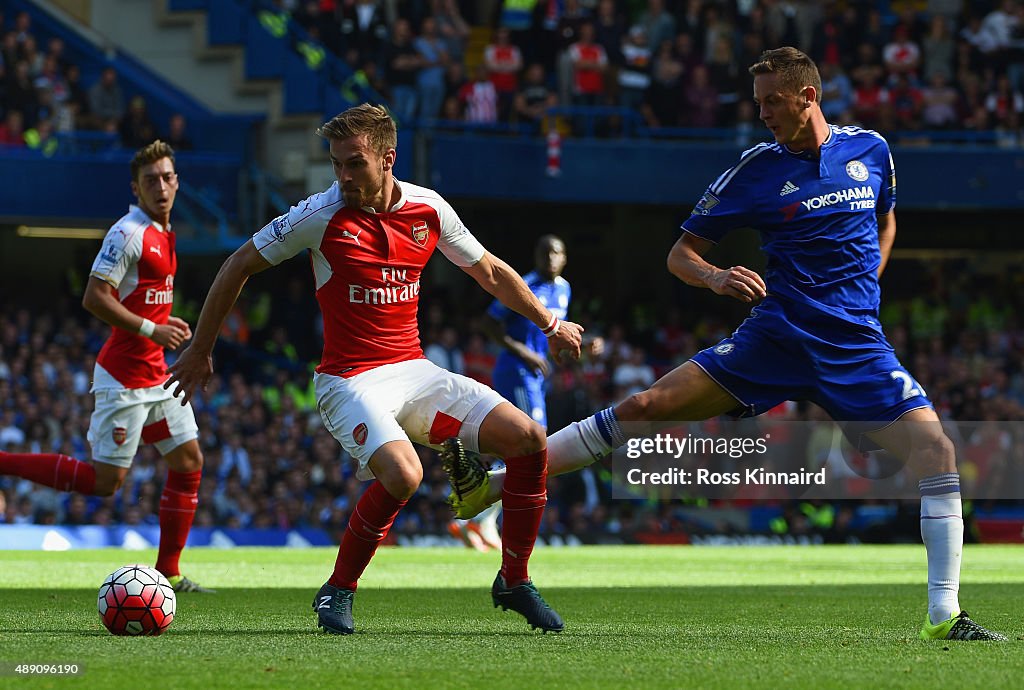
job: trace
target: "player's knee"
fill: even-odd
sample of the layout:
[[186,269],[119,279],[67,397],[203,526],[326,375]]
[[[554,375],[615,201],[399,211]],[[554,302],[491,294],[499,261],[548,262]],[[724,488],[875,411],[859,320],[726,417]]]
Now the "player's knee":
[[616,414],[620,421],[653,421],[659,418],[658,407],[651,391],[645,390],[631,395],[616,406]]
[[532,420],[527,420],[516,429],[502,455],[504,457],[519,457],[536,454],[546,447],[546,433],[540,425]]
[[920,473],[925,475],[946,472],[956,472],[955,447],[952,441],[943,433],[937,431],[932,433],[915,445],[915,453]]
[[404,464],[391,473],[384,487],[396,500],[407,500],[414,495],[422,480],[423,476],[422,465],[417,464]]

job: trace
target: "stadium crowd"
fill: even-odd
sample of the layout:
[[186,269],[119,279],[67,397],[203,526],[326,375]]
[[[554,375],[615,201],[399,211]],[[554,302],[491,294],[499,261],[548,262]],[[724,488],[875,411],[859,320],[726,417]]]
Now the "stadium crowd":
[[[1015,141],[1024,107],[1024,7],[1014,0],[918,0],[813,2],[802,0],[508,0],[497,2],[337,0],[276,0],[310,34],[340,56],[388,98],[400,121],[464,120],[475,123],[538,123],[550,106],[617,106],[637,112],[649,128],[756,128],[756,114],[750,99],[751,79],[746,70],[766,48],[792,44],[808,52],[822,69],[825,116],[836,124],[855,124],[884,131],[958,129],[1001,132],[1006,143]],[[485,46],[476,45],[471,24],[491,34]]]
[[[311,388],[310,369],[317,356],[318,340],[314,305],[290,302],[289,293],[302,294],[301,283],[270,294],[251,294],[225,329],[217,354],[218,371],[208,389],[193,399],[206,461],[195,525],[237,527],[321,527],[338,537],[363,486],[353,477],[353,465],[320,422]],[[882,315],[892,343],[929,394],[943,418],[974,422],[966,436],[958,438],[960,470],[965,482],[996,487],[1010,480],[1017,444],[1008,442],[1013,430],[993,422],[1024,421],[1024,328],[1019,319],[1024,299],[1019,269],[986,276],[954,262],[923,264],[899,262],[890,271],[927,277],[924,291],[887,294]],[[83,459],[91,457],[85,436],[93,403],[89,388],[95,356],[106,335],[106,327],[65,301],[40,311],[17,307],[6,295],[0,311],[0,449],[18,452],[59,452]],[[676,311],[649,327],[631,315],[612,322],[585,309],[574,317],[607,339],[603,355],[558,368],[550,383],[549,414],[551,429],[557,429],[629,394],[724,335],[730,325],[715,317]],[[585,540],[700,530],[683,514],[680,501],[611,500],[610,460],[586,470],[552,479],[542,535],[572,535]],[[107,499],[60,493],[9,477],[0,478],[0,521],[8,523],[67,524],[155,524],[163,473],[153,448],[142,448],[120,493]],[[437,300],[425,303],[421,311],[425,354],[437,363],[487,382],[495,356],[495,346],[486,339],[478,314]],[[444,500],[449,486],[433,451],[420,448],[425,468],[423,486],[400,516],[396,534],[445,534],[450,515]],[[777,410],[779,419],[817,419],[816,410],[789,406]],[[816,526],[797,513],[784,528],[791,533],[813,532]],[[840,506],[836,516],[849,515],[849,506]]]
[[171,114],[166,130],[159,130],[148,112],[145,97],[136,94],[129,97],[122,86],[115,68],[107,65],[92,79],[83,79],[81,66],[69,58],[64,40],[56,35],[41,41],[33,29],[31,15],[23,10],[7,20],[0,3],[0,146],[35,149],[47,156],[55,155],[59,146],[59,135],[85,131],[102,132],[104,142],[130,149],[136,149],[158,138],[168,141],[177,152],[192,148],[185,118],[181,113]]
[[[833,124],[855,124],[888,132],[970,131],[977,140],[1012,145],[1019,143],[1024,104],[1024,4],[1016,0],[901,0],[812,2],[808,0],[510,0],[486,2],[447,0],[274,0],[275,11],[290,17],[315,40],[347,62],[363,81],[385,97],[400,122],[490,125],[541,126],[552,106],[613,106],[621,109],[596,130],[600,133],[622,131],[622,113],[632,113],[637,123],[664,130],[734,128],[750,134],[760,131],[751,99],[751,79],[745,70],[765,48],[791,44],[807,51],[822,69],[824,114]],[[158,131],[141,96],[127,97],[114,68],[108,66],[84,84],[80,67],[68,60],[62,39],[50,36],[41,48],[25,11],[7,19],[0,11],[0,145],[32,147],[51,154],[57,148],[56,133],[97,130],[130,149],[160,137],[180,151],[191,147],[183,115],[173,114],[166,131]]]

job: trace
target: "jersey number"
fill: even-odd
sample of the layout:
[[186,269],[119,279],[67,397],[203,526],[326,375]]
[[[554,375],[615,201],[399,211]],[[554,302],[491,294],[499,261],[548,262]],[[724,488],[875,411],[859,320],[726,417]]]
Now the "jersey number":
[[902,386],[902,399],[906,400],[912,397],[926,395],[923,389],[907,372],[896,370],[898,371],[892,371],[890,375],[893,380],[901,382]]

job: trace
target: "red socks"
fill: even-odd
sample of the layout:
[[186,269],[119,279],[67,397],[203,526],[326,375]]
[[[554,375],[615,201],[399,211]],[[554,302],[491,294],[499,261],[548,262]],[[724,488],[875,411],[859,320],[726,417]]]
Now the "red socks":
[[93,465],[64,455],[56,454],[30,454],[0,453],[0,474],[17,476],[65,492],[75,492],[86,495],[93,495],[96,477]]
[[516,458],[506,458],[506,475],[502,492],[503,523],[502,534],[502,565],[501,572],[507,587],[514,587],[529,579],[528,572],[528,561],[535,544],[546,501],[547,453],[546,449],[534,454]]
[[386,537],[398,513],[407,501],[394,498],[379,481],[374,481],[363,494],[353,511],[340,545],[334,572],[328,581],[331,585],[342,589],[355,590],[359,579],[379,545]]
[[179,557],[186,543],[198,502],[198,494],[201,478],[201,471],[182,473],[169,470],[165,486],[160,499],[159,513],[160,541],[156,569],[168,577],[179,575]]

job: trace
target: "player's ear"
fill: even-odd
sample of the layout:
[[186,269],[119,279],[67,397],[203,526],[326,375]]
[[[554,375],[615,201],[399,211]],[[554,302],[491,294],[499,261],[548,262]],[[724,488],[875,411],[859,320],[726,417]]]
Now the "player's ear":
[[133,195],[137,198],[140,196],[138,183],[133,180],[130,183],[130,187]]
[[384,155],[382,162],[382,167],[383,171],[387,171],[393,168],[396,158],[396,149],[389,149]]
[[803,94],[805,101],[804,107],[808,109],[811,105],[817,101],[817,92],[814,86],[808,86],[804,88]]

